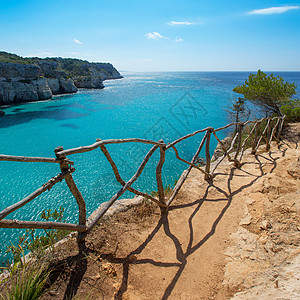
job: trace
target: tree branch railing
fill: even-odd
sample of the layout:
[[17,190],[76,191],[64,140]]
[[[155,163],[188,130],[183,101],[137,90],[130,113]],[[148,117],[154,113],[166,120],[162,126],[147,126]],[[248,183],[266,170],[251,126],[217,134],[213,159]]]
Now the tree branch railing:
[[[231,123],[216,129],[209,127],[194,132],[184,136],[166,145],[163,140],[155,141],[144,139],[135,138],[123,139],[96,140],[95,144],[65,150],[61,147],[54,148],[56,158],[15,156],[9,155],[0,155],[0,161],[58,163],[60,167],[60,173],[53,177],[31,194],[16,203],[9,206],[0,212],[0,228],[28,228],[51,229],[62,229],[76,231],[78,232],[77,243],[81,252],[85,247],[85,237],[95,226],[119,197],[127,191],[143,197],[158,204],[161,208],[162,212],[166,211],[173,201],[180,190],[193,167],[204,174],[205,180],[213,180],[214,173],[222,161],[226,158],[238,168],[241,166],[243,156],[247,147],[251,147],[251,153],[255,154],[264,138],[267,150],[270,150],[270,145],[273,140],[279,141],[285,117],[274,117],[240,123]],[[112,168],[116,180],[121,186],[120,190],[112,196],[110,200],[104,203],[102,209],[91,219],[86,217],[86,203],[71,174],[75,171],[74,162],[66,156],[92,151],[99,148]],[[22,207],[43,193],[50,190],[55,184],[64,180],[77,203],[79,213],[78,224],[44,221],[46,222],[13,220],[3,219],[13,212]],[[137,170],[130,180],[125,183],[120,174],[117,165],[111,156],[106,146],[112,144],[122,144],[125,143],[141,143],[153,146],[144,158]],[[162,171],[166,158],[166,152],[171,148],[175,153],[176,159],[188,165],[188,169],[183,172],[172,191],[170,197],[166,198],[162,176]],[[149,160],[159,148],[159,159],[156,168],[155,175],[157,186],[157,197],[155,197],[132,187],[132,185],[140,176]],[[197,150],[190,162],[180,156],[175,145],[181,142],[197,135],[204,133]],[[238,128],[234,131],[232,140],[228,150],[223,142],[217,137],[217,132],[230,128],[231,127]],[[213,136],[220,145],[223,151],[223,155],[212,162],[210,150],[211,140]],[[200,157],[200,152],[204,150],[205,162],[204,170],[197,165],[197,161]]]

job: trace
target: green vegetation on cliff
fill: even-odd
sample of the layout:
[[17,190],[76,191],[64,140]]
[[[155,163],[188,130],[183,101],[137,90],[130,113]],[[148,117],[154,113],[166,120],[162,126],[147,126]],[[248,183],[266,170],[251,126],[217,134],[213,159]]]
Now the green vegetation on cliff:
[[22,57],[15,54],[0,51],[0,62],[10,63],[39,65],[44,62],[50,63],[54,63],[56,71],[64,71],[68,76],[72,78],[80,76],[88,76],[92,75],[93,71],[99,72],[102,74],[101,78],[105,79],[122,78],[118,71],[114,68],[112,64],[108,63],[91,63],[85,60],[71,58],[51,57],[44,58],[32,57]]

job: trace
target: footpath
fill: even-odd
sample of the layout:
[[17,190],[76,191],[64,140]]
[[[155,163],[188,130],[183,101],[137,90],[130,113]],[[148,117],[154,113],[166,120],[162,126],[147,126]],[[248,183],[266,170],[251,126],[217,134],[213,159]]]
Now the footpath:
[[300,123],[291,125],[280,145],[272,143],[270,152],[263,152],[263,145],[255,156],[246,151],[241,168],[237,169],[228,160],[221,163],[213,180],[209,183],[203,179],[203,175],[197,170],[193,169],[166,216],[161,216],[159,211],[149,204],[145,204],[114,216],[100,224],[87,239],[88,252],[85,257],[75,258],[71,255],[76,241],[70,241],[69,246],[64,246],[64,255],[70,251],[67,258],[61,254],[60,262],[65,262],[50,291],[45,295],[43,299],[66,299],[71,296],[81,299],[178,299],[186,300],[205,299],[300,299],[300,224],[299,220],[300,204]]

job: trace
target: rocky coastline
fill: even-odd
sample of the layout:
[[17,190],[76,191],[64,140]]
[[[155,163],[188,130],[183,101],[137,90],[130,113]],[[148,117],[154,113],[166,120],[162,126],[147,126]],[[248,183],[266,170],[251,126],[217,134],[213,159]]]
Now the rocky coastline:
[[18,57],[17,63],[13,63],[12,60],[1,60],[0,54],[0,105],[10,105],[27,102],[51,99],[53,96],[63,94],[76,93],[79,88],[98,89],[104,88],[103,81],[110,79],[118,79],[122,77],[118,71],[114,68],[112,64],[106,63],[90,63],[85,61],[73,59],[52,58],[46,59],[32,59],[33,63],[28,63],[27,60],[15,55],[4,53],[7,55]]

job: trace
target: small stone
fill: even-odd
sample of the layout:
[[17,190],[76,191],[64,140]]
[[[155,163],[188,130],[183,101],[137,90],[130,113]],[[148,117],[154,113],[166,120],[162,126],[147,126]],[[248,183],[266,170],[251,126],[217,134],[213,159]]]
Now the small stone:
[[239,224],[240,226],[243,225],[249,225],[252,221],[252,216],[248,213],[240,222]]
[[269,220],[263,220],[261,223],[260,228],[264,230],[268,230],[268,229],[272,228],[272,226]]
[[287,173],[293,177],[294,179],[299,180],[300,178],[300,156],[295,164],[294,161],[287,170]]
[[108,275],[116,276],[117,274],[116,270],[114,268],[111,263],[107,263],[101,266],[101,267],[104,272]]

